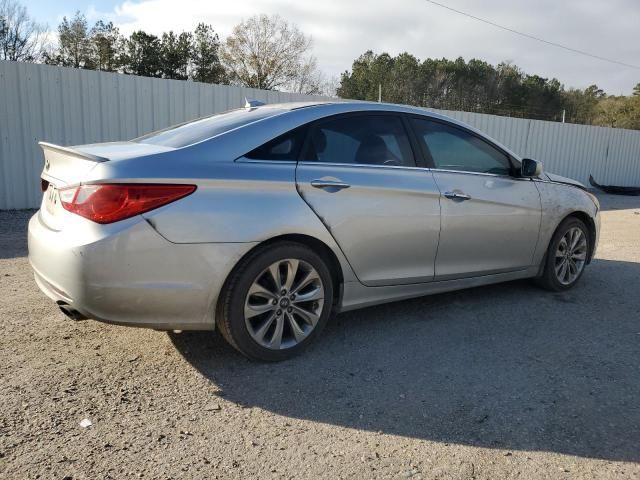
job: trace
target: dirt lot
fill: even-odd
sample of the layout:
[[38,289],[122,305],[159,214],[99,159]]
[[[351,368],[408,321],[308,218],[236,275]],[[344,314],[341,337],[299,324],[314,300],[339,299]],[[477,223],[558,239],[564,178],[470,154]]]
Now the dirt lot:
[[[212,333],[171,334],[67,320],[35,286],[26,257],[25,228],[30,212],[0,212],[0,384],[2,404],[0,415],[0,479],[43,478],[413,478],[499,479],[504,478],[640,478],[640,198],[603,196],[603,232],[597,257],[576,289],[560,295],[544,292],[523,281],[401,302],[341,315],[329,325],[322,338],[302,357],[274,366],[248,362]],[[78,423],[89,418],[93,425],[83,429]]]

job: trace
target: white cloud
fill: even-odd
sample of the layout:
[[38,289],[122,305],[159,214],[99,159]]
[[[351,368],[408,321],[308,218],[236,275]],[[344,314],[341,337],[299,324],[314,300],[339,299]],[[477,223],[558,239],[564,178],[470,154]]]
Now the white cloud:
[[[217,0],[211,1],[189,0],[129,0],[120,4],[111,12],[103,12],[103,17],[114,21],[126,35],[139,28],[156,34],[170,30],[191,30],[200,21],[212,24],[223,38],[243,19],[258,13],[277,14],[296,24],[314,39],[314,52],[322,69],[330,76],[337,75],[350,67],[353,60],[367,49],[394,54],[407,50],[419,57],[479,58],[494,64],[504,60],[511,60],[527,72],[557,78],[567,86],[585,87],[595,83],[610,93],[629,93],[640,80],[640,70],[635,70],[585,57],[536,42],[456,14],[421,0],[328,0],[308,2],[289,0]],[[537,0],[533,2],[517,2],[505,0],[486,0],[481,3],[471,0],[448,1],[450,6],[552,41],[629,63],[640,64],[640,44],[637,40],[640,21],[640,7],[636,0],[587,0],[568,2],[553,0]],[[99,16],[99,12],[92,11],[91,16]]]

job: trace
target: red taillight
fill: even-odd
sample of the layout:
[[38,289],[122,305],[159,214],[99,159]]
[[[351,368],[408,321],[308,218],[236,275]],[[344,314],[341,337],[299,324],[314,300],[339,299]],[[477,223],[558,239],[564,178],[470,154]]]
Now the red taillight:
[[195,185],[138,184],[90,184],[59,190],[62,205],[65,209],[101,224],[113,223],[151,210],[175,201],[188,195],[197,189]]
[[42,192],[46,192],[49,186],[49,182],[47,180],[43,179],[41,179],[41,190]]

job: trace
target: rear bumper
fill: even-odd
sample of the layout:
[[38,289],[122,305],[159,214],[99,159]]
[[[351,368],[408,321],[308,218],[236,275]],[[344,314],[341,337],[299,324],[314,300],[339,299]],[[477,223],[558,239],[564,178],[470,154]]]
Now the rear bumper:
[[160,235],[142,218],[138,217],[109,225],[99,225],[79,217],[61,231],[52,230],[44,224],[38,211],[30,220],[28,233],[29,259],[35,274],[35,280],[42,291],[54,301],[67,305],[89,318],[116,324],[163,329],[198,330],[214,329],[215,324],[214,313],[218,295],[227,276],[239,259],[253,247],[254,243],[173,244]]

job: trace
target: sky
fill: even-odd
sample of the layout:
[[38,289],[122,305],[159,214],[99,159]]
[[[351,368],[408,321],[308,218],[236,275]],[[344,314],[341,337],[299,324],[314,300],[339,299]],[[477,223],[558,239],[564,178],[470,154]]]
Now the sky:
[[[75,0],[21,0],[32,16],[54,31],[63,16],[72,16],[77,9],[85,13],[90,24],[100,19],[113,21],[125,35],[139,28],[156,35],[169,30],[179,31],[192,30],[198,22],[210,23],[223,39],[237,23],[257,13],[276,14],[298,25],[301,30],[313,38],[313,51],[323,72],[330,78],[350,69],[353,60],[367,50],[397,54],[406,50],[419,58],[477,58],[493,64],[510,60],[528,73],[557,78],[567,87],[584,88],[594,83],[611,95],[629,95],[640,79],[640,70],[593,59],[531,40],[460,15],[422,0],[174,0],[95,0],[91,2]],[[438,0],[450,7],[550,41],[629,64],[640,65],[640,0],[446,0]]]

